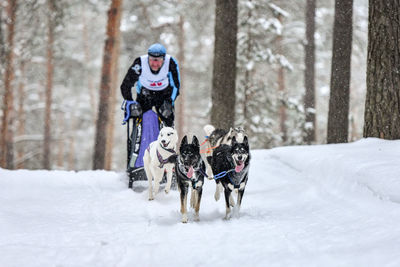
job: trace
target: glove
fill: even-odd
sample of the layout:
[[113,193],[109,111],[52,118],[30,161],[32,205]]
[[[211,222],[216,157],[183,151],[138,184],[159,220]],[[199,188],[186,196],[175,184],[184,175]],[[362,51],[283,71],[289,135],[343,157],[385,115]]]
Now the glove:
[[138,102],[134,101],[127,101],[127,105],[129,108],[130,116],[133,117],[138,117],[142,115],[142,110],[141,106]]
[[173,101],[172,103],[171,99],[166,99],[160,107],[159,109],[159,113],[165,118],[169,118],[172,115],[173,111]]
[[123,125],[128,121],[130,117],[137,117],[141,116],[142,112],[142,110],[140,105],[138,102],[131,100],[126,100],[125,106],[124,107],[125,113],[125,117],[123,121]]

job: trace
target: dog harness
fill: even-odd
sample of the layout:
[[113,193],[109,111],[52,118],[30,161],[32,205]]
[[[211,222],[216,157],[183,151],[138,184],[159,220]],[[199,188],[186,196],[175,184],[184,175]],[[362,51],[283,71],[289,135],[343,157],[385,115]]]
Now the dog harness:
[[[175,155],[175,151],[172,149],[165,148],[161,147],[165,150],[171,153],[172,153],[172,155],[165,159],[163,159],[161,154],[159,152],[157,148],[156,150],[156,154],[160,164],[159,165],[158,167],[161,168],[163,168],[166,163],[168,163],[171,156]],[[150,153],[150,146],[148,146],[147,149],[148,153]]]

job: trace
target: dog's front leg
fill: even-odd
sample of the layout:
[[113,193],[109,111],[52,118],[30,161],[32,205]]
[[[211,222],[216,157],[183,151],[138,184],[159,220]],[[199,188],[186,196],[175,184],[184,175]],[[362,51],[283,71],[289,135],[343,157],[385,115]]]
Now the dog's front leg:
[[172,172],[172,168],[173,167],[167,169],[167,181],[165,189],[165,193],[168,194],[170,190],[171,186],[173,173]]
[[202,188],[198,188],[200,189],[193,190],[192,194],[193,193],[196,192],[195,207],[194,205],[195,212],[195,216],[194,220],[197,221],[199,221],[200,220],[199,215],[200,204],[202,195]]
[[152,177],[151,175],[147,175],[148,182],[149,184],[148,191],[149,197],[149,201],[154,200],[152,185]]
[[220,198],[220,192],[221,192],[223,188],[221,182],[216,182],[216,190],[214,196],[214,197],[217,202]]
[[244,190],[239,190],[238,193],[237,204],[235,210],[236,208],[236,214],[239,215],[241,204],[244,193],[245,190],[243,189]]
[[157,169],[153,174],[154,180],[154,195],[156,195],[158,194],[161,181],[162,181],[163,175],[164,170]]
[[225,197],[226,207],[226,214],[225,219],[228,220],[231,218],[231,213],[230,202],[231,190],[230,192],[229,188],[225,187],[224,193]]
[[180,191],[181,210],[182,218],[182,223],[187,223],[188,219],[187,212],[187,202],[188,188],[187,186],[183,186]]

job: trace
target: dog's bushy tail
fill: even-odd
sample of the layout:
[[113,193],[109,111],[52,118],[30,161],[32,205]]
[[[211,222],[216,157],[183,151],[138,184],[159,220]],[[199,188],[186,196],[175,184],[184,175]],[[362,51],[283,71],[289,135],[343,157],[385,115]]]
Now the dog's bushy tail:
[[211,133],[215,130],[215,127],[209,124],[207,126],[206,124],[203,128],[203,129],[208,137],[209,135],[210,137]]

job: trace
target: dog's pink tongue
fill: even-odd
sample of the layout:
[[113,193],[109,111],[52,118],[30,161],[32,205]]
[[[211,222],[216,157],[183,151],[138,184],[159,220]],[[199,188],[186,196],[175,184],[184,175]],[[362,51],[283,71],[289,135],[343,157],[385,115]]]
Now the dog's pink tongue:
[[244,167],[244,162],[240,163],[242,164],[236,166],[235,168],[235,172],[241,172]]
[[193,167],[191,165],[187,173],[187,177],[189,178],[192,178],[194,171]]

